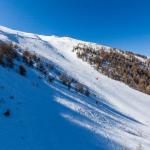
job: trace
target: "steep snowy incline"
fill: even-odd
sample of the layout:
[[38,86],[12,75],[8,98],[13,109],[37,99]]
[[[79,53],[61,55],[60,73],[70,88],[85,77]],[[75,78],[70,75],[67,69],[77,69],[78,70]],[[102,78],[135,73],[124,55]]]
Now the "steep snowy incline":
[[[62,149],[69,150],[76,150],[81,148],[88,150],[110,149],[114,146],[119,148],[119,144],[112,142],[108,144],[108,139],[104,136],[99,134],[98,138],[88,130],[74,125],[75,124],[70,123],[60,116],[60,113],[73,115],[74,117],[79,118],[84,126],[89,125],[84,122],[86,118],[82,115],[72,112],[67,108],[57,104],[55,101],[59,101],[60,97],[66,104],[77,104],[72,107],[79,113],[79,106],[82,110],[82,114],[88,110],[86,105],[82,104],[82,105],[78,102],[72,102],[75,98],[70,97],[63,93],[60,87],[52,85],[51,88],[47,85],[40,79],[38,74],[34,71],[28,68],[27,73],[27,77],[23,77],[18,74],[14,71],[5,69],[0,66],[0,149],[3,150],[49,150],[47,149],[58,150]],[[11,115],[7,116],[2,115],[9,109]],[[84,100],[80,97],[82,102]],[[60,91],[56,90],[59,89]]]
[[[108,138],[115,142],[130,148],[136,148],[138,144],[141,144],[144,148],[148,150],[150,146],[150,114],[149,110],[150,104],[150,96],[137,91],[131,88],[120,82],[111,79],[101,74],[95,70],[88,64],[77,58],[75,53],[72,52],[73,47],[80,43],[92,44],[94,46],[102,46],[91,43],[81,41],[66,37],[46,36],[27,33],[12,30],[4,27],[0,27],[0,40],[7,42],[12,42],[19,45],[24,49],[28,49],[30,51],[34,51],[45,58],[53,62],[59,66],[62,70],[72,77],[76,79],[82,83],[90,88],[95,94],[100,102],[100,106],[95,106],[94,101],[96,99],[87,100],[87,98],[78,96],[74,93],[71,98],[66,99],[66,96],[61,96],[56,94],[59,91],[63,92],[67,97],[71,97],[71,91],[67,95],[67,90],[65,90],[61,87],[54,86],[56,96],[55,98],[51,98],[57,102],[65,107],[54,105],[54,107],[61,107],[66,109],[61,112],[62,117],[66,118],[74,123],[91,130],[97,134]],[[81,116],[89,119],[82,121]],[[74,112],[78,112],[80,118],[74,114]],[[39,103],[42,103],[43,99],[39,99]],[[67,113],[70,109],[71,113]],[[43,93],[44,96],[47,93]],[[54,111],[60,111],[59,109]],[[112,142],[111,146],[114,145]],[[105,47],[106,49],[109,47]],[[27,93],[30,95],[31,93]]]

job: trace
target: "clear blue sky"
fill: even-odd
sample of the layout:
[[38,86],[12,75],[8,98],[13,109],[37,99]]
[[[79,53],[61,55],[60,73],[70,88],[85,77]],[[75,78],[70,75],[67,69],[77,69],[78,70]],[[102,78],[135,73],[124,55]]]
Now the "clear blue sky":
[[0,0],[0,25],[6,26],[12,28],[24,31],[50,35],[53,34],[63,36],[70,36],[78,39],[95,42],[107,45],[114,47],[121,48],[134,51],[138,53],[142,53],[150,56],[150,0]]

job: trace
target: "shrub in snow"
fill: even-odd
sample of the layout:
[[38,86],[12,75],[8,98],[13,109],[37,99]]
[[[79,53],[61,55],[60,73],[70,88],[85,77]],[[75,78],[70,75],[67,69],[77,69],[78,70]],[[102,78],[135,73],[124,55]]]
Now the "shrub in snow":
[[8,109],[2,114],[6,117],[8,117],[12,114],[11,113],[10,109]]
[[54,78],[53,76],[49,75],[48,76],[48,82],[53,82]]
[[13,62],[16,57],[17,57],[17,53],[14,46],[11,44],[1,44],[0,47],[0,64],[6,67],[8,67],[12,68],[14,64]]
[[47,70],[53,70],[54,69],[54,65],[50,63],[49,63],[47,65],[46,63],[46,67],[49,69]]
[[25,50],[24,52],[23,50],[23,61],[30,66],[33,66],[34,62],[36,59],[36,55],[29,52],[30,51]]
[[76,91],[82,93],[83,95],[84,91],[84,86],[82,85],[83,84],[77,83],[75,87]]
[[60,74],[59,78],[60,80],[64,85],[68,86],[69,89],[71,87],[72,79],[68,77],[68,76],[64,74]]
[[41,63],[40,61],[36,63],[36,66],[37,70],[38,70],[45,75],[47,74],[47,72],[42,62]]
[[23,76],[27,75],[26,74],[26,70],[24,66],[23,65],[19,65],[19,74]]

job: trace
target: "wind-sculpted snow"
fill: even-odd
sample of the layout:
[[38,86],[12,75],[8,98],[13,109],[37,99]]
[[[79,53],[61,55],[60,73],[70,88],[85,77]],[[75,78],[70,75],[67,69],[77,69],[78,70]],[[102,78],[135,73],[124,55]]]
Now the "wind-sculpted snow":
[[[46,149],[58,150],[62,149],[69,150],[76,150],[80,149],[93,150],[112,150],[135,149],[141,147],[145,150],[149,150],[150,144],[150,114],[149,110],[150,104],[150,96],[133,89],[120,82],[111,79],[99,73],[87,63],[77,58],[75,53],[72,52],[74,46],[75,46],[79,43],[89,44],[96,47],[101,45],[81,41],[66,37],[46,36],[27,33],[12,30],[4,27],[0,27],[0,40],[4,42],[12,42],[17,45],[22,49],[26,49],[36,53],[44,59],[54,63],[61,71],[86,86],[94,96],[90,96],[88,97],[77,92],[73,89],[68,90],[68,88],[57,80],[50,84],[44,79],[39,78],[40,73],[28,67],[27,71],[28,73],[27,77],[21,77],[12,70],[0,67],[0,142],[1,140],[0,149],[5,150],[29,150],[33,149],[40,150],[48,150]],[[2,115],[5,110],[11,109],[11,116],[7,118]],[[12,100],[8,99],[11,95],[15,98]],[[105,47],[107,51],[109,47]]]

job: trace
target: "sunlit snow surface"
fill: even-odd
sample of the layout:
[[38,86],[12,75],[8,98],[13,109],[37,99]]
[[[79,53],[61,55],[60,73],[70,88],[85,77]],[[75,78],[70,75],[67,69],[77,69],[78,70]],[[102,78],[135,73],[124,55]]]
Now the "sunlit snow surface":
[[[73,46],[75,46],[79,43],[84,43],[89,44],[95,47],[102,46],[91,43],[81,41],[66,37],[49,36],[45,36],[15,31],[4,27],[0,27],[0,40],[19,44],[23,48],[33,51],[55,63],[66,73],[79,81],[89,87],[92,92],[98,97],[96,98],[92,97],[92,98],[81,95],[74,91],[70,91],[64,86],[57,82],[50,85],[48,85],[45,81],[38,78],[38,73],[28,67],[28,77],[20,77],[15,71],[4,69],[0,66],[0,87],[5,87],[0,89],[0,149],[5,150],[47,150],[49,149],[56,150],[65,149],[63,150],[78,149],[94,150],[100,149],[104,150],[113,149],[122,149],[122,146],[131,149],[135,149],[140,146],[145,150],[150,150],[150,96],[130,88],[121,82],[115,81],[101,74],[95,70],[87,63],[77,58],[75,53],[72,52]],[[5,118],[1,113],[10,107],[12,114],[10,118]],[[15,96],[13,100],[8,99],[11,95]],[[101,101],[97,106],[95,102],[97,100]],[[37,86],[32,86],[36,84]]]

